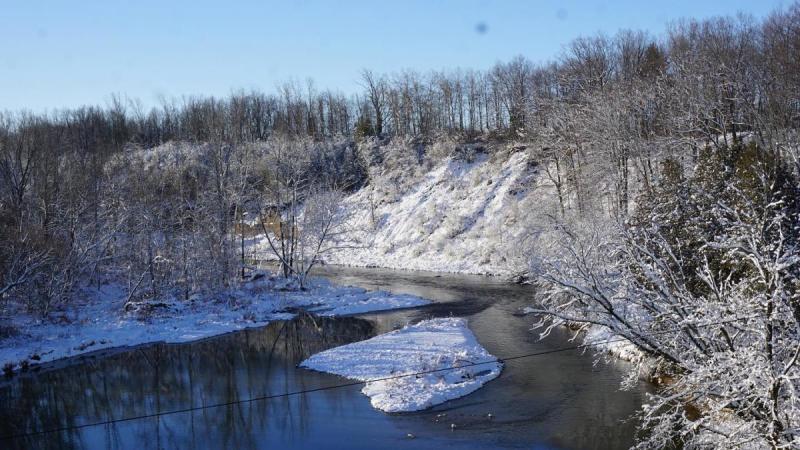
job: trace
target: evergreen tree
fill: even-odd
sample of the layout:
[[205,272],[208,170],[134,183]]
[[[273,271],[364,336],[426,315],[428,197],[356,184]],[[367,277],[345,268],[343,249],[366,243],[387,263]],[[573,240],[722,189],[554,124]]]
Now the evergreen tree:
[[372,121],[369,116],[365,115],[360,116],[355,125],[355,139],[362,140],[367,137],[375,136],[375,130],[373,126]]

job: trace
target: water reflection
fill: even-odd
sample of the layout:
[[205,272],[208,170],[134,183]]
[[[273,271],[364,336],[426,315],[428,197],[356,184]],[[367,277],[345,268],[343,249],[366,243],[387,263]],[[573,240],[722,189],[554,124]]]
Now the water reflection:
[[[333,319],[305,316],[295,320],[273,323],[261,329],[252,329],[186,345],[160,344],[61,369],[15,379],[0,386],[0,399],[4,405],[0,422],[0,434],[7,436],[36,430],[72,427],[87,423],[138,416],[202,405],[216,404],[340,383],[338,378],[295,369],[297,362],[318,351],[371,337],[375,329],[369,321],[356,318]],[[333,410],[346,394],[332,389],[316,396],[300,396],[247,403],[105,426],[66,431],[2,443],[12,448],[124,448],[138,441],[143,447],[234,448],[258,448],[264,430],[288,430],[302,436],[311,403],[324,396],[325,407]]]
[[[427,308],[336,319],[305,317],[183,345],[154,345],[20,377],[0,383],[0,432],[1,436],[183,409],[193,406],[235,402],[261,396],[341,384],[342,378],[295,368],[301,360],[324,349],[364,339],[423,318],[450,315],[468,317],[471,329],[490,352],[503,357],[572,345],[566,335],[556,334],[542,342],[529,330],[531,319],[512,315],[530,300],[530,290],[481,277],[451,276],[392,271],[325,268],[324,272],[339,282],[420,295],[437,301]],[[181,448],[200,449],[239,448],[433,448],[450,447],[621,448],[631,444],[635,423],[623,421],[640,405],[645,386],[631,392],[618,392],[623,365],[594,365],[591,357],[574,351],[509,362],[501,376],[473,394],[421,413],[389,415],[373,410],[357,386],[244,403],[0,442],[0,448]]]

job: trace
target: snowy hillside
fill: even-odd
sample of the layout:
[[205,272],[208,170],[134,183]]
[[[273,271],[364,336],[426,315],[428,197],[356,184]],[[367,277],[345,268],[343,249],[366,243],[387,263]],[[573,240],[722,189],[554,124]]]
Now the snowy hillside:
[[481,152],[469,158],[449,157],[437,166],[406,183],[407,187],[397,187],[391,173],[379,175],[371,184],[348,198],[348,207],[353,209],[353,226],[358,232],[354,248],[341,249],[324,256],[327,263],[350,265],[485,274],[512,274],[513,268],[525,267],[523,251],[531,233],[529,216],[550,208],[547,200],[553,198],[551,186],[540,176],[537,162],[524,149],[508,155],[490,155]]

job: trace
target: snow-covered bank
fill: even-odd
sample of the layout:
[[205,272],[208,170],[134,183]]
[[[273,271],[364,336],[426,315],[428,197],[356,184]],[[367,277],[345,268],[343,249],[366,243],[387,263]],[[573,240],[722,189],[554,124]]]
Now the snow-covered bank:
[[209,297],[194,296],[188,301],[182,301],[174,298],[125,306],[126,292],[121,285],[107,284],[100,288],[84,289],[78,300],[44,319],[24,314],[15,314],[10,324],[15,332],[12,336],[0,339],[0,365],[18,369],[26,365],[40,363],[102,349],[163,341],[172,343],[187,342],[249,327],[262,326],[273,320],[291,319],[300,309],[322,315],[342,315],[421,306],[430,302],[411,295],[396,295],[381,291],[368,291],[357,287],[337,286],[323,279],[309,279],[308,290],[298,290],[281,278],[266,277],[259,280],[242,284],[235,289]]
[[518,152],[507,158],[492,160],[485,154],[477,154],[472,162],[450,158],[405,189],[387,185],[389,180],[385,178],[374,186],[363,189],[348,199],[349,206],[357,210],[355,227],[363,232],[357,238],[363,248],[348,248],[325,256],[330,263],[365,266],[483,274],[504,274],[509,272],[511,261],[516,255],[516,245],[525,238],[524,221],[519,217],[520,207],[535,184],[535,166],[530,166],[527,152]]
[[[640,363],[645,359],[646,355],[631,342],[605,327],[598,325],[590,325],[582,329],[581,343],[597,353],[605,353],[620,359],[634,363]],[[539,309],[532,307],[525,307],[520,312],[525,315],[541,313]],[[564,326],[571,325],[564,322]]]
[[584,344],[591,345],[598,351],[604,352],[623,360],[635,363],[641,362],[645,358],[645,354],[631,342],[605,327],[597,325],[591,325],[586,331],[583,341]]
[[[499,375],[503,365],[482,347],[468,328],[466,320],[457,318],[441,318],[428,320],[367,340],[331,349],[315,355],[301,363],[301,367],[334,374],[366,382],[362,392],[370,398],[373,407],[388,412],[402,412],[422,410],[453,399],[468,395]],[[431,372],[440,369],[470,365],[456,369]],[[421,375],[400,375],[429,372]]]
[[[530,249],[531,224],[541,220],[533,217],[553,208],[556,197],[553,188],[540,173],[538,163],[527,150],[493,149],[494,153],[476,152],[468,157],[454,155],[427,167],[416,163],[373,175],[369,185],[348,197],[345,202],[351,220],[346,245],[322,255],[325,262],[338,265],[494,275],[511,275],[521,267],[527,267],[527,253]],[[266,239],[256,238],[250,244],[251,254],[258,259],[274,259]]]

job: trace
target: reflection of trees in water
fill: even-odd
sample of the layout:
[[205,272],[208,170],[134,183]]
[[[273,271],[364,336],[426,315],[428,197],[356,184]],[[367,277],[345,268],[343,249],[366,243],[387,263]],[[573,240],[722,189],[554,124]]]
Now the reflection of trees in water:
[[[333,377],[297,369],[296,364],[314,353],[336,346],[368,338],[374,334],[373,324],[357,318],[326,318],[303,316],[291,321],[274,322],[262,328],[247,330],[189,344],[179,345],[159,344],[122,353],[98,360],[15,379],[0,387],[0,434],[6,435],[71,426],[110,419],[116,419],[195,406],[239,401],[243,399],[319,387]],[[50,449],[92,447],[118,448],[132,445],[173,448],[177,446],[195,448],[252,448],[258,445],[260,435],[275,430],[303,435],[313,401],[309,396],[298,395],[271,400],[240,403],[235,405],[50,434],[2,443],[10,448],[41,448]],[[325,397],[326,401],[336,403],[341,395],[333,394]]]

